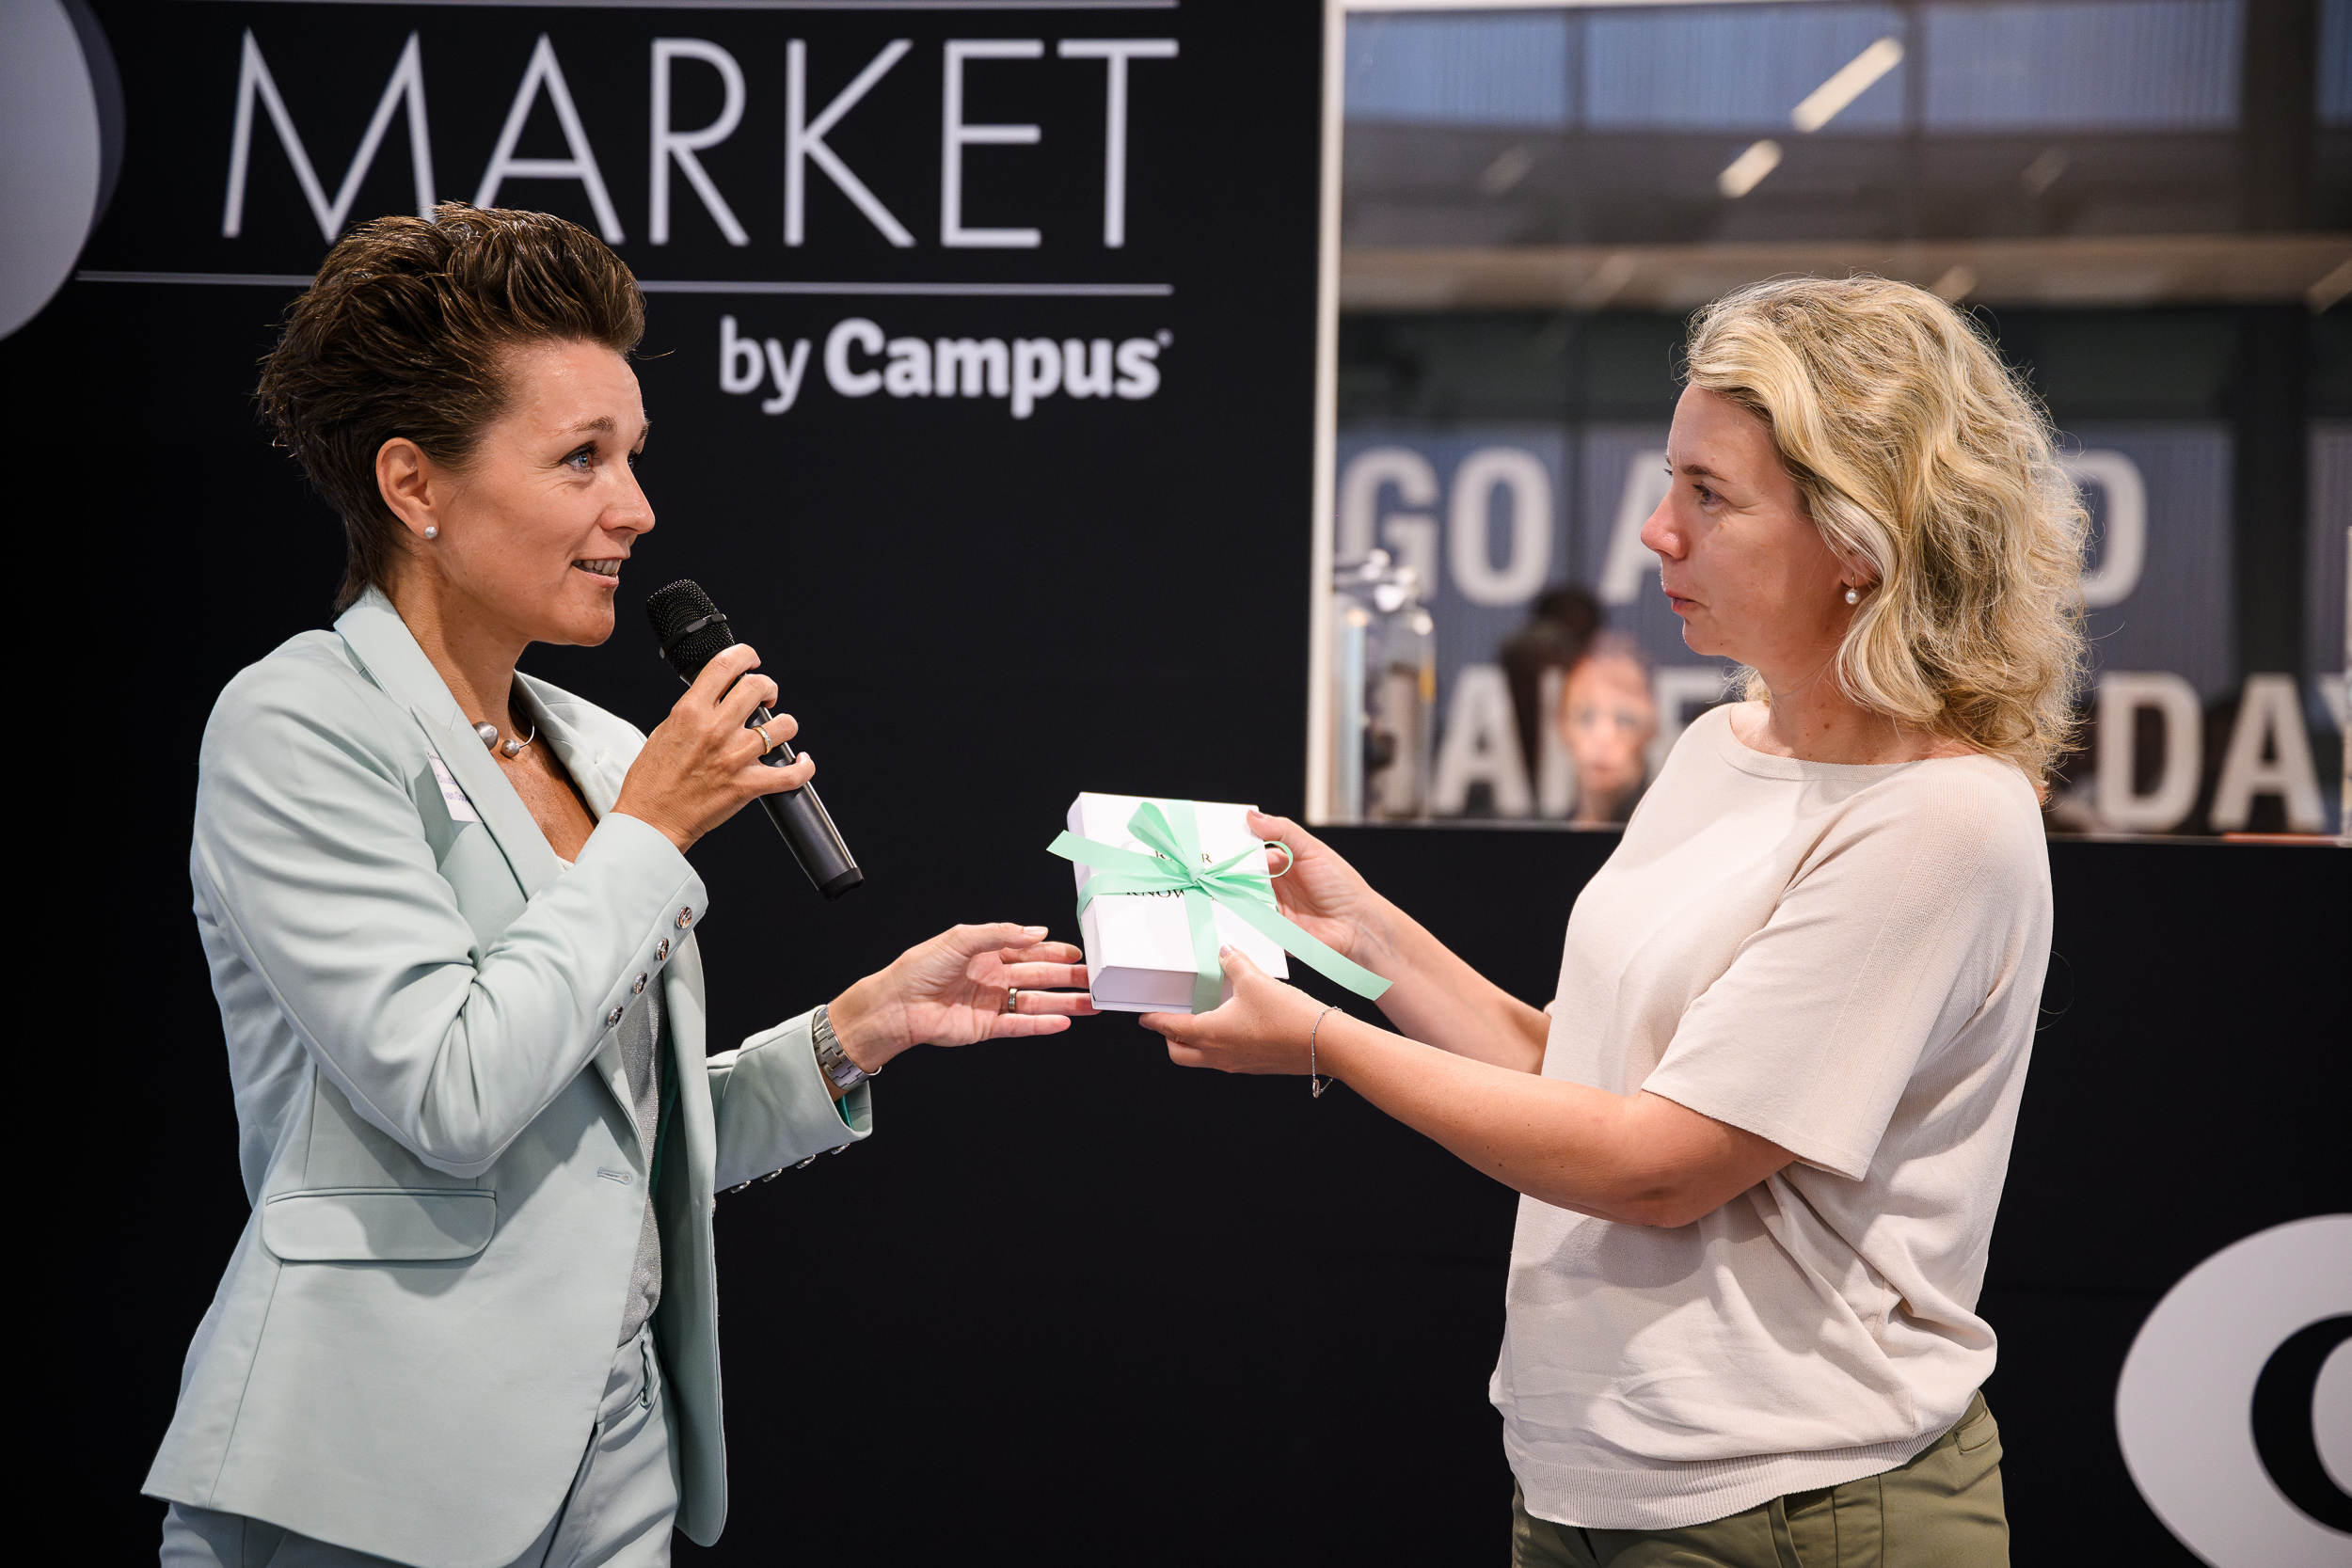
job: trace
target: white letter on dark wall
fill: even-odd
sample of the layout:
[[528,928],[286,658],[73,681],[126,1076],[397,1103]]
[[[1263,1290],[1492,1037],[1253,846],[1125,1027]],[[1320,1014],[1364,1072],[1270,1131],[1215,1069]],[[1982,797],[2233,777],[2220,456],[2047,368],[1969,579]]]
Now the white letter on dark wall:
[[382,141],[393,111],[405,99],[418,215],[430,219],[436,201],[418,34],[411,32],[333,203],[328,202],[315,170],[250,30],[244,34],[229,178],[222,231],[225,238],[240,235],[250,150],[253,106],[257,94],[265,107],[324,237],[330,242],[337,237]]
[[[699,162],[697,151],[723,141],[739,125],[746,92],[739,65],[728,52],[707,40],[683,39],[653,40],[649,238],[654,245],[668,244],[670,209],[669,167],[674,158],[732,245],[747,245],[748,236]],[[699,131],[676,132],[671,126],[671,79],[673,59],[683,56],[707,62],[719,71],[723,88],[723,105],[716,120]]]
[[766,357],[777,389],[777,396],[763,401],[760,406],[765,414],[777,415],[787,412],[794,405],[803,379],[811,345],[807,339],[797,340],[788,355],[778,339],[770,338],[764,343]]
[[1104,245],[1108,248],[1123,247],[1125,235],[1125,191],[1128,63],[1131,58],[1174,58],[1178,54],[1177,40],[1127,39],[1123,40],[1059,40],[1057,54],[1063,58],[1102,58],[1107,65],[1104,221]]
[[2221,767],[2210,816],[2210,826],[2218,832],[2245,829],[2256,795],[2280,797],[2289,832],[2314,834],[2324,826],[2323,807],[2295,677],[2284,673],[2259,673],[2249,676],[2242,691],[2234,728]]
[[865,397],[881,388],[883,377],[880,371],[853,369],[849,356],[853,348],[868,356],[881,355],[886,340],[881,328],[869,320],[850,317],[835,325],[828,336],[823,357],[828,380],[837,393],[849,397]]
[[[1462,461],[1454,477],[1447,530],[1448,563],[1458,591],[1474,604],[1492,606],[1517,605],[1532,599],[1548,580],[1551,562],[1553,498],[1549,473],[1539,459],[1522,449],[1498,446],[1479,449]],[[1498,569],[1490,560],[1489,525],[1492,496],[1498,488],[1509,496],[1511,542],[1507,565]]]
[[[607,244],[623,244],[625,235],[548,35],[539,36],[473,205],[484,209],[493,206],[502,182],[509,178],[576,179],[582,182]],[[538,92],[544,85],[572,155],[566,159],[516,159],[512,154]]]
[[2089,450],[2064,459],[2064,468],[2078,487],[2096,486],[2104,494],[2105,509],[2099,564],[2082,575],[2081,590],[2086,607],[2102,608],[2122,602],[2137,587],[2146,563],[2147,509],[2144,477],[2137,464],[2124,453],[2109,450]]
[[1436,762],[1432,796],[1432,809],[1440,815],[1459,815],[1467,804],[1471,784],[1481,782],[1488,784],[1496,815],[1515,817],[1528,816],[1533,800],[1518,734],[1517,721],[1506,680],[1498,666],[1475,664],[1463,666],[1455,674],[1443,740]]
[[957,247],[1035,248],[1041,244],[1041,232],[1034,229],[966,229],[961,218],[962,149],[972,145],[1034,145],[1041,138],[1039,127],[1033,124],[963,124],[963,66],[966,59],[1035,59],[1043,56],[1041,40],[949,40],[945,44],[941,230],[943,246]]
[[[1341,562],[1361,562],[1376,545],[1391,548],[1402,565],[1414,569],[1422,600],[1429,603],[1438,594],[1438,526],[1434,508],[1438,499],[1438,483],[1427,458],[1406,447],[1376,447],[1357,453],[1342,472],[1337,498],[1337,553]],[[1375,541],[1375,516],[1382,489],[1392,484],[1400,508],[1381,519]]]
[[[2200,785],[2202,751],[2202,712],[2198,691],[2185,680],[2172,673],[2117,671],[2101,674],[2098,683],[2098,733],[2093,807],[2101,825],[2113,831],[2162,832],[2178,826],[2194,809]],[[2138,714],[2149,710],[2157,716],[2163,738],[2162,763],[2148,792],[2138,792],[2137,773]]]
[[805,41],[792,39],[787,44],[785,244],[797,247],[804,242],[804,161],[814,161],[895,247],[914,246],[914,237],[830,149],[823,137],[911,48],[910,40],[893,40],[812,122],[805,119]]
[[736,317],[723,314],[721,321],[720,355],[720,388],[726,393],[739,395],[755,391],[760,382],[763,367],[761,342],[756,337],[738,336]]

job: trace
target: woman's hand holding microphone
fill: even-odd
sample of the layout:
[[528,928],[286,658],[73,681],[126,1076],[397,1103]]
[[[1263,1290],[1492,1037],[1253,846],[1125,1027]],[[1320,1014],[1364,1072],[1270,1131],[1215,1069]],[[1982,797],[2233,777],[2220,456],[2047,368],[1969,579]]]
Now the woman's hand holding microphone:
[[770,768],[759,761],[777,743],[792,739],[798,725],[789,715],[778,714],[760,730],[744,728],[755,709],[776,702],[777,687],[770,677],[754,673],[759,662],[754,648],[738,642],[713,657],[651,735],[629,769],[613,810],[642,819],[663,833],[682,852],[757,797],[789,791],[808,783],[815,770],[814,759],[804,752],[789,767]]
[[[1000,923],[959,926],[908,950],[886,968],[857,982],[827,1006],[830,1024],[849,1059],[869,1074],[913,1044],[963,1045],[985,1039],[1066,1031],[1071,1017],[1094,1013],[1081,951],[1071,944],[1045,941],[1046,927]],[[816,765],[805,752],[789,767],[768,767],[760,761],[773,746],[797,735],[795,720],[779,712],[761,732],[744,728],[755,709],[776,703],[776,683],[755,672],[758,656],[739,642],[714,656],[648,738],[627,775],[614,809],[653,825],[682,852],[756,798],[795,789],[810,781]]]

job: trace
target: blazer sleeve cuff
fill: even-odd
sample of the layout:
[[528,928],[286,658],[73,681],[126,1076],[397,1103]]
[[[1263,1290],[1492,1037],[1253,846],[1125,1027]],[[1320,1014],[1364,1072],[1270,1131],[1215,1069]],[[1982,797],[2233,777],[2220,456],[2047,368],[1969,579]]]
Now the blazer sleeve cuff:
[[731,1189],[862,1141],[871,1134],[873,1125],[871,1083],[861,1083],[835,1103],[817,1064],[812,1032],[813,1009],[751,1038],[737,1050],[710,1058],[717,1138],[714,1188]]

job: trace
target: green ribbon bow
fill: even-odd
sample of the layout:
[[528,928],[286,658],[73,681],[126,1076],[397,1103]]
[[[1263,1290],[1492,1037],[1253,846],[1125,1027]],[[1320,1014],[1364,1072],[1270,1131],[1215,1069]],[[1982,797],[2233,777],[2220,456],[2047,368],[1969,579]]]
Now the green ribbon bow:
[[1101,895],[1180,893],[1187,915],[1196,963],[1192,1003],[1195,1013],[1209,1011],[1219,1004],[1223,978],[1212,903],[1221,905],[1288,952],[1335,982],[1370,1000],[1378,998],[1391,983],[1345,958],[1279,913],[1267,873],[1240,863],[1257,854],[1258,845],[1210,865],[1200,850],[1193,802],[1144,800],[1129,820],[1129,833],[1156,852],[1148,855],[1063,832],[1048,847],[1050,853],[1097,869],[1079,893],[1078,912]]

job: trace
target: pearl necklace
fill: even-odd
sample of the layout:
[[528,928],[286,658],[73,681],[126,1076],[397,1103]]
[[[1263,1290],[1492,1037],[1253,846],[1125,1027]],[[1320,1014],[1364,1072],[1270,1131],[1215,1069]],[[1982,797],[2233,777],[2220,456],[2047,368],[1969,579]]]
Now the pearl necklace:
[[519,739],[512,738],[501,740],[500,731],[495,725],[485,721],[473,726],[473,731],[487,748],[510,759],[514,758],[535,739],[535,724],[530,736]]

